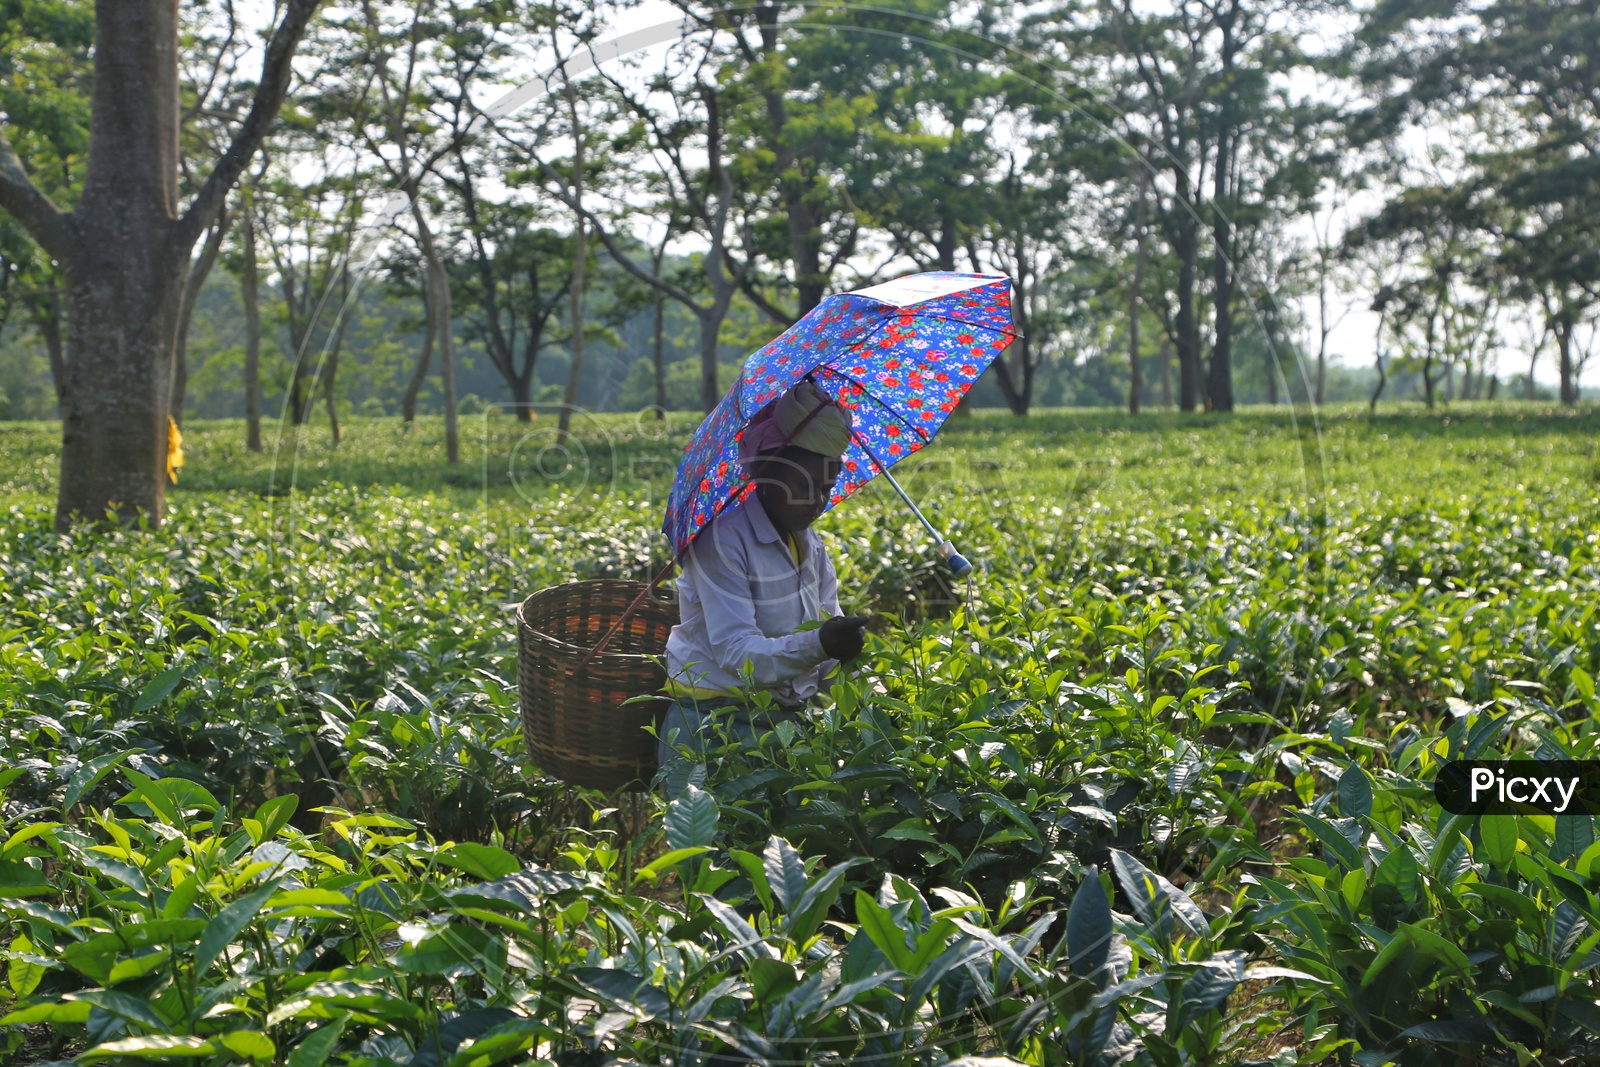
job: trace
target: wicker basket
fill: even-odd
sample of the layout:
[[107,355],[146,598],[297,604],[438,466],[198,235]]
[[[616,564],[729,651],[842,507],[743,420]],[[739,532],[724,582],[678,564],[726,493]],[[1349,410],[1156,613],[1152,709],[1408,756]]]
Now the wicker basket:
[[645,725],[658,725],[668,703],[666,698],[623,704],[632,697],[659,693],[666,677],[661,663],[668,634],[679,618],[676,597],[662,589],[649,595],[581,673],[570,674],[647,586],[638,582],[599,578],[556,586],[530,595],[518,608],[520,708],[524,733],[532,756],[545,771],[575,785],[608,791],[645,789],[656,769],[655,738],[642,730]]

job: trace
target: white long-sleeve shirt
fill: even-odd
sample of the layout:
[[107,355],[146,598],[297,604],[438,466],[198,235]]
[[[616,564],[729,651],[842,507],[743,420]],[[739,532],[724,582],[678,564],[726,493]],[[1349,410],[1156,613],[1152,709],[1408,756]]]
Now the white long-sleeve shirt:
[[748,661],[755,687],[769,691],[779,704],[794,705],[827,688],[826,676],[838,662],[825,654],[817,629],[795,632],[802,623],[839,615],[837,577],[818,534],[810,528],[797,536],[799,563],[753,494],[715,518],[686,553],[677,586],[681,621],[671,632],[666,647],[668,675],[678,687],[739,692],[745,685],[740,673]]

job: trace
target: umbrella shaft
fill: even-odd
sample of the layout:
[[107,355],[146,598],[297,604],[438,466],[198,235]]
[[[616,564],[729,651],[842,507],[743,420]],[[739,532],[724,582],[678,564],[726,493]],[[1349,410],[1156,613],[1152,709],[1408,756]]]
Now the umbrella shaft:
[[863,436],[856,436],[858,444],[900,497],[916,516],[934,539],[939,542],[945,541],[943,535],[935,528],[909,496],[890,472],[888,468],[866,443]]

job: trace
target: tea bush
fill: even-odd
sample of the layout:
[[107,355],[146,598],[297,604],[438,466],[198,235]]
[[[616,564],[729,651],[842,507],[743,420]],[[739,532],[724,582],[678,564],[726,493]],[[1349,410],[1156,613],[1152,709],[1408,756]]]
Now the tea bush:
[[605,424],[581,437],[585,481],[541,483],[517,468],[518,427],[487,419],[482,463],[448,472],[382,420],[355,420],[338,454],[299,441],[296,474],[239,450],[237,425],[186,427],[192,460],[162,531],[52,531],[38,483],[44,429],[0,429],[11,503],[0,517],[0,950],[0,1046],[13,1061],[359,1064],[882,1062],[911,1064],[1532,1063],[1600,1056],[1600,853],[1592,818],[1448,817],[1431,797],[1439,762],[1467,755],[1587,759],[1596,743],[1600,570],[1592,414],[1503,405],[1469,413],[1329,416],[1318,436],[1280,412],[1244,413],[1226,422],[1091,415],[961,419],[905,469],[906,482],[986,573],[966,587],[941,583],[898,503],[874,487],[822,522],[850,609],[880,612],[868,650],[813,721],[669,770],[649,799],[581,794],[533,767],[517,727],[512,605],[533,588],[597,574],[646,576],[665,561],[653,533],[683,425]]

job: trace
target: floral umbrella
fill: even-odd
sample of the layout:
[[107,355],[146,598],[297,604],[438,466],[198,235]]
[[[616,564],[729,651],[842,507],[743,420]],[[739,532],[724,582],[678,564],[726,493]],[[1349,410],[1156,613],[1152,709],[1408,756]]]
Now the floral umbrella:
[[748,358],[737,380],[689,441],[670,494],[663,529],[679,556],[717,514],[755,489],[738,458],[739,441],[752,416],[807,375],[854,415],[854,432],[829,508],[930,441],[976,379],[1015,337],[1010,304],[1010,280],[1004,276],[934,272],[915,275],[826,299],[777,338]]

